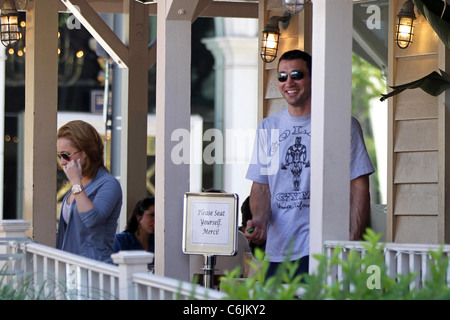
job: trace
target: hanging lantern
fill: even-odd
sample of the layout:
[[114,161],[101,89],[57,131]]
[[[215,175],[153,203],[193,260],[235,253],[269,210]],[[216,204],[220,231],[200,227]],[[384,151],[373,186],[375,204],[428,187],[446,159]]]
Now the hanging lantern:
[[414,29],[413,21],[416,19],[414,11],[414,5],[412,0],[407,0],[403,5],[400,11],[397,16],[398,18],[398,22],[396,28],[396,41],[398,46],[402,49],[407,48],[412,41]]
[[275,60],[277,56],[278,46],[279,42],[280,30],[278,24],[280,21],[283,22],[283,28],[286,29],[289,23],[290,15],[287,13],[281,17],[279,16],[274,16],[269,19],[263,31],[262,41],[261,46],[261,57],[264,62],[269,63]]
[[16,8],[14,0],[5,0],[1,9],[0,22],[0,38],[3,45],[8,48],[12,47],[17,45],[22,36],[19,30],[19,14]]

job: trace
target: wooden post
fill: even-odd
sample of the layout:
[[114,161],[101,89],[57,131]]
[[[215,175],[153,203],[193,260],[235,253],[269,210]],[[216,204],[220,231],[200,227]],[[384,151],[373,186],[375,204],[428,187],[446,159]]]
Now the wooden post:
[[58,28],[58,0],[35,0],[30,3],[30,8],[27,8],[26,48],[27,46],[25,77],[26,81],[25,88],[25,121],[24,156],[24,219],[31,222],[30,236],[37,242],[54,247],[56,239],[56,163],[57,101],[58,75],[58,56],[57,52],[58,46],[57,38]]
[[125,225],[136,204],[146,196],[147,147],[147,125],[148,103],[148,70],[149,66],[148,45],[149,26],[148,21],[148,7],[133,0],[125,0],[124,5],[124,19],[123,24],[124,32],[124,42],[128,47],[128,53],[129,57],[128,68],[122,70],[122,99],[121,140],[120,175],[123,197],[123,203],[121,217],[121,225]]

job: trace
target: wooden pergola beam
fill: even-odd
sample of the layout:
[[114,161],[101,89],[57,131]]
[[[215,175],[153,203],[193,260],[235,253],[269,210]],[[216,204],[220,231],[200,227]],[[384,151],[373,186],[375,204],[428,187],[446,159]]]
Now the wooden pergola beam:
[[[247,18],[258,18],[258,1],[242,1],[238,2],[232,1],[224,1],[204,0],[207,2],[212,2],[201,10],[202,5],[201,2],[198,9],[201,13],[194,15],[198,17],[224,17]],[[106,13],[121,14],[123,11],[123,0],[87,0],[90,6],[98,13]],[[157,2],[147,4],[149,12],[149,15],[157,15]],[[59,11],[67,11],[66,7],[62,4],[59,4]]]
[[128,66],[129,58],[128,49],[111,29],[91,6],[84,0],[61,0],[67,8],[83,25],[104,49],[118,65],[118,66],[123,68]]

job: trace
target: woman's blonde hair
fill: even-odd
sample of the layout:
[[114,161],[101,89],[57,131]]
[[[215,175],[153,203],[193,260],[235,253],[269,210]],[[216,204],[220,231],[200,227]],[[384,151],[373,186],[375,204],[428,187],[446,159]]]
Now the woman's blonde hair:
[[79,150],[84,152],[87,157],[82,169],[82,175],[89,178],[94,178],[100,168],[106,169],[103,158],[103,153],[104,147],[103,142],[99,134],[95,128],[87,122],[80,120],[75,120],[67,123],[58,129],[57,138],[65,138],[71,140],[75,147]]

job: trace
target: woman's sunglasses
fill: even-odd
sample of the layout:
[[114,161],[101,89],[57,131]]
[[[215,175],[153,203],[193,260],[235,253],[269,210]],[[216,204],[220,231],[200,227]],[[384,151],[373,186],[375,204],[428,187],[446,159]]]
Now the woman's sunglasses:
[[81,151],[76,151],[71,154],[70,155],[66,153],[57,153],[58,158],[61,159],[61,158],[67,161],[70,161],[71,156],[72,156],[77,153]]
[[[293,70],[290,74],[291,79],[294,80],[300,80],[304,78],[304,72],[297,70]],[[277,77],[279,82],[283,82],[287,81],[288,77],[288,73],[284,72],[280,72]]]

